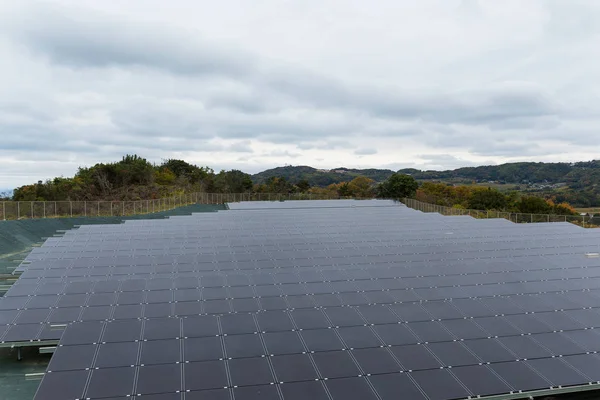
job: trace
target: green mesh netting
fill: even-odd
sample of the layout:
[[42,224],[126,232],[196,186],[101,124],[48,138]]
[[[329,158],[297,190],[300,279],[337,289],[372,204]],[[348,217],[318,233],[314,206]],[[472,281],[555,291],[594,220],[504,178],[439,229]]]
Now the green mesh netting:
[[226,209],[224,205],[207,205],[196,204],[156,213],[119,217],[86,217],[35,219],[0,221],[0,276],[12,273],[13,268],[17,267],[21,260],[25,258],[34,245],[42,243],[46,238],[54,235],[60,230],[68,230],[78,225],[101,224],[119,224],[126,220],[143,219],[162,219],[170,216],[185,215],[201,212],[213,212]]

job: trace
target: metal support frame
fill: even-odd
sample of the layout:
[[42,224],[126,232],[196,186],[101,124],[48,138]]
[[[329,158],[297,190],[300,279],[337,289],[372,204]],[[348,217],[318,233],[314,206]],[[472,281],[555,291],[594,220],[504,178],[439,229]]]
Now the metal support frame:
[[53,340],[49,341],[36,341],[14,342],[10,342],[0,343],[0,348],[11,348],[34,347],[44,347],[57,346],[59,342],[58,340]]
[[572,393],[585,392],[589,391],[600,390],[600,383],[590,383],[588,384],[566,387],[555,387],[546,389],[530,391],[488,396],[478,397],[478,400],[506,400],[523,399],[527,398],[531,399],[541,397]]

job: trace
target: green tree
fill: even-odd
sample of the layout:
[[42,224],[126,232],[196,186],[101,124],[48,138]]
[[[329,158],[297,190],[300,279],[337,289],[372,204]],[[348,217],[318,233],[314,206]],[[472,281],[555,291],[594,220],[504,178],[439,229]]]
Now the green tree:
[[539,197],[533,196],[522,196],[516,204],[518,211],[522,213],[543,214],[547,214],[552,212],[552,208],[545,199]]
[[172,159],[168,159],[161,164],[161,169],[166,168],[173,173],[178,177],[183,176],[190,176],[194,171],[198,169],[198,167],[194,165],[188,163],[182,160]]
[[395,173],[378,187],[378,196],[384,198],[392,198],[397,199],[414,196],[418,188],[418,184],[412,176],[399,173]]
[[350,197],[352,196],[352,192],[348,182],[345,182],[338,184],[338,195],[342,197]]
[[479,210],[501,210],[505,208],[507,203],[506,196],[502,193],[495,189],[489,188],[485,189],[478,189],[473,191],[469,199],[469,208]]
[[287,181],[285,177],[271,177],[267,179],[264,189],[263,190],[267,193],[276,193],[287,194],[293,192],[295,188]]
[[175,173],[168,168],[165,167],[155,172],[155,182],[159,185],[173,185],[177,177]]
[[297,187],[299,192],[303,193],[308,192],[311,187],[310,183],[305,179],[303,179],[296,183],[296,187]]
[[238,170],[233,170],[227,171],[223,170],[214,177],[214,188],[217,192],[224,193],[242,193],[250,191],[253,186],[250,175]]

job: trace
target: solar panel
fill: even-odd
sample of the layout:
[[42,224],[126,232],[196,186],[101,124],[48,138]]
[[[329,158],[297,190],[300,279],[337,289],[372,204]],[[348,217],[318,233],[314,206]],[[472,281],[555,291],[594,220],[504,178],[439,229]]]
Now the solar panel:
[[[600,263],[584,254],[597,251],[599,231],[578,229],[569,224],[513,224],[503,221],[425,214],[385,201],[303,201],[230,204],[231,211],[149,221],[137,220],[118,225],[83,226],[51,239],[28,255],[21,277],[0,302],[0,341],[6,346],[26,341],[40,344],[61,339],[35,398],[116,398],[126,396],[187,399],[247,399],[344,398],[394,398],[400,390],[414,398],[447,399],[596,383],[598,379],[600,336],[593,328],[600,327]],[[62,396],[61,380],[78,379],[66,385]]]

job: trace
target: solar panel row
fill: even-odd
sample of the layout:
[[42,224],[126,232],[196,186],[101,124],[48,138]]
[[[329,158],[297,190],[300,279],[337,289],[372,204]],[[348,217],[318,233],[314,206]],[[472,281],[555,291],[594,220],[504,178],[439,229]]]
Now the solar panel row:
[[[439,399],[491,394],[592,381],[600,379],[600,357],[586,353],[555,358],[529,336],[516,336],[509,340],[488,339],[345,350],[331,348],[323,351],[310,351],[311,345],[317,343],[327,346],[328,342],[352,340],[361,335],[327,331],[308,335],[303,331],[280,332],[278,337],[261,334],[218,336],[222,325],[198,319],[180,319],[170,318],[142,328],[140,321],[72,325],[66,330],[62,345],[54,355],[37,398],[54,399],[66,389],[55,384],[77,374],[82,376],[69,382],[74,398],[97,398],[185,392],[185,398],[210,398],[216,388],[223,398],[229,398],[230,389],[234,391],[236,399],[257,399],[272,390],[272,398],[297,398],[308,393],[284,395],[300,384],[312,385],[324,394],[333,384],[333,398],[360,398],[375,398],[375,392],[384,399],[397,397],[398,393],[385,389],[388,385],[405,387],[413,395],[406,397]],[[181,335],[186,331],[200,330],[205,337],[173,339],[174,335]],[[528,357],[516,361],[509,351],[521,352]],[[362,389],[355,393],[345,379],[350,379]],[[146,330],[152,339],[142,338]],[[489,357],[496,359],[492,363],[485,361]],[[128,341],[112,342],[115,338]]]
[[[333,201],[325,202],[243,203],[230,205],[231,211],[149,221],[129,221],[119,226],[84,226],[49,240],[30,254],[18,281],[0,302],[0,340],[7,343],[61,339],[36,398],[123,398],[134,395],[150,399],[294,399],[311,397],[333,399],[398,398],[449,399],[599,382],[600,318],[600,262],[585,255],[597,251],[600,232],[582,230],[570,224],[513,224],[504,220],[475,220],[468,217],[445,217],[417,212],[389,201]],[[64,331],[54,324],[69,324]]]

